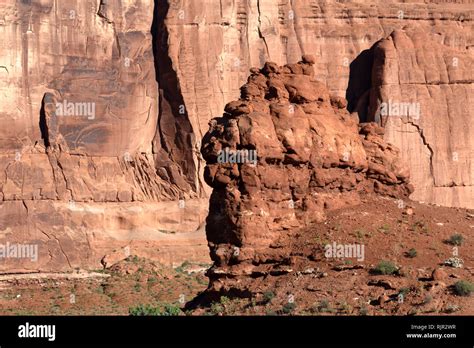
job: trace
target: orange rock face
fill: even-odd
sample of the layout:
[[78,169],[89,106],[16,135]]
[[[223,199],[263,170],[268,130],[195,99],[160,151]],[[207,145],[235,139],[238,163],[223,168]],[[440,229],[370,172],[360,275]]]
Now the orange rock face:
[[[239,101],[228,103],[224,117],[211,120],[209,131],[203,139],[202,155],[206,161],[205,180],[213,189],[206,229],[212,258],[216,265],[210,270],[211,285],[218,291],[223,277],[252,274],[253,267],[259,264],[274,261],[283,256],[272,249],[272,244],[287,230],[323,220],[327,209],[332,209],[359,202],[361,194],[377,193],[397,198],[407,197],[413,189],[408,183],[409,174],[399,157],[399,150],[383,140],[384,129],[374,123],[359,124],[357,115],[348,113],[343,99],[331,96],[326,87],[315,79],[312,67],[314,59],[308,57],[295,66],[279,66],[273,63],[266,63],[260,71],[253,69],[248,81],[241,89],[242,95]],[[249,160],[250,155],[242,156],[254,152],[253,160]]]
[[[385,139],[400,148],[403,159],[408,161],[415,188],[412,198],[420,201],[450,206],[474,207],[472,181],[473,146],[472,141],[472,101],[472,46],[474,27],[470,19],[474,16],[472,5],[468,0],[450,1],[412,1],[382,0],[336,2],[305,0],[216,1],[196,0],[191,7],[183,3],[171,2],[166,17],[169,34],[169,54],[180,82],[181,92],[188,111],[190,121],[197,134],[205,134],[208,120],[220,114],[226,103],[239,97],[239,87],[246,82],[248,70],[253,66],[262,67],[265,61],[273,61],[280,65],[297,63],[305,53],[316,56],[315,71],[319,81],[326,85],[330,93],[348,99],[349,110],[353,111],[358,106],[366,109],[378,107],[378,102],[408,103],[418,98],[421,105],[421,120],[414,125],[408,124],[401,125],[394,116],[387,124]],[[408,26],[414,28],[406,40],[399,35],[379,45],[391,58],[375,68],[384,71],[385,76],[371,76],[373,57],[369,51],[375,43]],[[427,144],[422,140],[425,135]]]
[[369,101],[369,120],[375,120],[383,125],[386,130],[385,139],[401,149],[401,157],[409,165],[413,184],[415,189],[411,199],[447,206],[474,208],[474,170],[472,170],[474,142],[472,127],[474,116],[472,105],[474,74],[474,59],[469,53],[463,50],[447,47],[439,42],[439,35],[428,34],[413,27],[395,31],[390,36],[376,44],[373,49],[374,60]]
[[156,21],[160,21],[160,13],[153,13],[154,1],[38,1],[27,1],[3,1],[0,11],[0,30],[2,37],[0,49],[0,175],[0,243],[27,243],[37,245],[39,256],[36,262],[21,258],[10,258],[0,264],[0,271],[69,270],[76,267],[100,267],[100,260],[106,255],[130,249],[132,254],[146,255],[169,264],[179,264],[186,260],[208,261],[203,225],[206,214],[206,199],[202,196],[192,150],[192,130],[186,127],[186,115],[173,119],[179,110],[167,109],[169,95],[158,88],[161,83],[167,83],[163,67],[155,61],[154,40]]

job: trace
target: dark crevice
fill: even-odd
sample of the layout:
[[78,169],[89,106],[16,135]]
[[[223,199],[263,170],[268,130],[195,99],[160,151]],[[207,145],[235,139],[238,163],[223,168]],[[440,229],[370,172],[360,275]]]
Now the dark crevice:
[[372,69],[374,60],[373,45],[372,48],[362,51],[350,65],[350,73],[348,86],[346,92],[346,98],[348,102],[347,106],[348,112],[355,112],[358,114],[360,122],[367,122],[368,116],[369,101],[372,78]]
[[98,10],[97,15],[109,23],[109,24],[113,22],[107,17],[106,7],[107,5],[106,1],[102,0],[101,0],[99,5],[99,9]]
[[41,107],[40,112],[39,126],[41,134],[41,137],[43,141],[46,148],[50,147],[50,143],[48,126],[47,124],[45,106],[45,102],[47,98],[46,94],[43,98]]
[[194,148],[193,130],[189,118],[181,91],[177,74],[174,70],[172,61],[169,55],[169,46],[168,42],[169,36],[165,22],[170,6],[167,0],[154,0],[154,14],[151,32],[153,39],[153,49],[155,65],[156,78],[159,88],[159,111],[157,129],[153,146],[153,151],[156,155],[156,162],[158,167],[164,167],[170,172],[170,161],[175,163],[180,169],[185,180],[191,187],[193,191],[197,192],[196,183],[196,170],[194,162],[193,153],[190,149]]

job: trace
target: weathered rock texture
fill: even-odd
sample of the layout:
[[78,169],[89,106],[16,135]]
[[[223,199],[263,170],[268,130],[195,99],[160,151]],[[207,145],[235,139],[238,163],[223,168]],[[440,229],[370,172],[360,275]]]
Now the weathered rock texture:
[[[183,125],[188,121],[185,115],[178,119],[158,100],[165,100],[167,94],[158,92],[157,81],[169,85],[161,69],[155,70],[152,29],[154,17],[152,0],[102,1],[13,0],[3,1],[0,11],[0,123],[0,242],[39,244],[40,258],[33,263],[23,259],[8,259],[0,264],[0,270],[12,271],[65,270],[77,267],[98,267],[103,255],[125,248],[136,255],[154,249],[150,256],[168,263],[179,263],[185,260],[207,260],[207,254],[203,228],[207,200],[200,191],[197,172],[192,153],[193,131]],[[56,103],[80,105],[68,114],[66,109],[60,111]],[[147,248],[133,246],[148,244]]]
[[[374,123],[359,123],[357,115],[347,113],[345,99],[331,95],[326,87],[314,77],[313,65],[315,61],[312,56],[304,56],[302,62],[281,67],[274,63],[266,63],[261,70],[253,69],[248,81],[241,89],[241,99],[226,105],[224,117],[211,120],[209,131],[203,139],[202,155],[207,162],[204,179],[213,188],[206,230],[214,266],[210,269],[211,289],[231,291],[240,276],[259,275],[259,265],[284,261],[287,250],[274,244],[287,230],[322,221],[326,210],[357,203],[361,195],[375,193],[401,198],[408,196],[412,189],[408,182],[409,172],[398,157],[399,150],[383,140],[383,129]],[[257,151],[257,163],[224,161],[218,156],[223,151],[245,151]]]
[[[368,97],[369,101],[368,120],[376,120],[386,128],[386,139],[401,149],[401,156],[410,168],[412,182],[416,189],[411,198],[417,200],[448,206],[459,206],[474,207],[474,112],[472,106],[474,102],[474,58],[461,50],[449,48],[438,42],[440,35],[429,35],[414,28],[395,31],[387,38],[377,43],[372,49],[373,59],[372,82]],[[402,106],[408,103],[415,107],[407,113]],[[381,112],[382,102],[387,104],[387,112]]]
[[[473,3],[468,0],[397,1],[393,0],[347,1],[342,2],[309,0],[220,0],[170,1],[160,0],[159,4],[168,8],[165,21],[169,46],[168,54],[177,77],[190,122],[199,140],[207,130],[207,120],[220,114],[226,103],[238,97],[240,86],[246,81],[248,70],[253,66],[261,67],[265,61],[273,61],[279,64],[296,63],[304,53],[316,55],[317,62],[314,68],[319,80],[326,85],[331,93],[348,99],[350,111],[354,110],[361,96],[370,90],[372,63],[369,49],[379,40],[387,37],[394,31],[409,25],[414,27],[416,31],[433,36],[441,51],[456,51],[456,55],[473,57]],[[472,191],[472,175],[473,150],[472,143],[455,141],[460,160],[453,168],[464,165],[464,170],[450,169],[443,174],[435,173],[435,179],[422,180],[420,172],[429,173],[430,168],[426,159],[426,147],[413,145],[407,142],[406,130],[389,123],[386,138],[400,147],[403,155],[411,153],[410,169],[414,174],[415,191],[413,198],[427,202],[466,207],[474,207]],[[464,110],[457,106],[456,118],[461,120],[458,125],[472,123],[472,110],[466,103],[465,93],[460,95],[452,91],[452,86],[440,86],[436,103],[431,103],[431,113],[438,115],[447,113],[446,99],[450,105],[465,105]],[[428,73],[432,69],[447,70],[438,60],[433,62],[436,66],[430,66],[427,58],[428,64],[412,65],[408,59],[401,61],[400,71],[411,78],[411,74]],[[444,154],[451,151],[446,144],[433,145],[433,165],[438,168],[447,165],[443,161]],[[452,138],[453,134],[448,127],[438,127],[438,138],[445,139]],[[410,142],[423,143],[422,137],[415,134],[410,137]],[[384,97],[399,98],[397,94],[391,95],[390,89],[385,89]],[[472,129],[463,129],[468,139],[473,138]],[[397,48],[396,53],[404,54],[408,48]],[[417,72],[408,72],[411,67],[417,68]],[[455,179],[453,187],[449,187],[451,179]],[[427,47],[432,44],[427,43],[419,47]],[[433,54],[425,57],[433,57],[442,53]],[[467,169],[472,173],[465,176]]]

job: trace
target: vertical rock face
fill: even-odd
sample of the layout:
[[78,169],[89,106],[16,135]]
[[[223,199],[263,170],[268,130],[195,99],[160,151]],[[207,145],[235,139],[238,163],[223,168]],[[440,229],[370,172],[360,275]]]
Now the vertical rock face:
[[[17,150],[35,146],[41,139],[38,116],[44,94],[54,92],[58,98],[57,102],[94,103],[93,113],[88,109],[82,114],[77,113],[58,118],[59,128],[68,143],[71,154],[86,154],[90,156],[121,156],[126,152],[145,151],[149,149],[154,133],[157,115],[156,104],[157,94],[149,30],[152,19],[152,1],[110,1],[103,4],[99,1],[7,1],[2,10],[3,23],[1,27],[3,42],[2,52],[1,109],[0,113],[2,121],[12,125],[3,131],[1,149],[13,153]],[[141,137],[136,136],[137,131],[141,131]]]
[[386,139],[400,148],[402,158],[410,165],[412,182],[416,189],[411,198],[447,206],[455,206],[474,207],[474,127],[474,113],[472,107],[474,91],[474,59],[464,51],[449,48],[439,43],[439,35],[430,35],[414,28],[394,31],[390,36],[376,44],[373,49],[372,85],[370,91],[369,119],[383,124],[386,130]]
[[281,262],[287,255],[287,249],[277,246],[277,241],[284,237],[288,230],[323,220],[325,210],[355,203],[365,194],[376,193],[397,197],[405,197],[412,191],[408,181],[408,171],[400,161],[397,149],[383,140],[383,129],[374,123],[358,124],[357,115],[347,113],[345,99],[330,94],[326,87],[315,79],[312,66],[316,60],[310,56],[304,56],[301,62],[281,67],[274,63],[266,63],[262,70],[253,69],[248,81],[241,89],[241,99],[226,105],[224,117],[211,120],[209,131],[203,139],[202,153],[207,163],[205,174],[206,182],[213,187],[206,230],[214,266],[209,272],[212,289],[230,291],[238,282],[239,276],[258,275],[260,265]]
[[[3,1],[0,11],[0,120],[1,124],[0,151],[0,244],[28,242],[39,246],[39,260],[8,259],[0,266],[0,270],[54,270],[88,266],[97,268],[102,257],[116,249],[139,254],[146,254],[167,263],[179,263],[188,260],[207,260],[206,242],[201,228],[206,212],[192,155],[193,130],[185,126],[186,120],[176,120],[159,101],[168,98],[166,93],[159,93],[157,82],[167,83],[159,58],[155,61],[153,46],[157,32],[152,30],[154,16],[152,0],[68,1],[49,0],[13,1]],[[170,232],[180,232],[174,243]]]

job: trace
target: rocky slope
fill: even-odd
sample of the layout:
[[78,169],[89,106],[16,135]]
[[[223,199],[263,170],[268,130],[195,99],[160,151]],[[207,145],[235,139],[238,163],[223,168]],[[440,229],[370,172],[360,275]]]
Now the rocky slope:
[[[361,204],[326,211],[326,221],[284,231],[275,245],[285,257],[279,262],[260,264],[252,276],[239,276],[220,280],[219,292],[207,291],[188,304],[188,308],[194,308],[193,315],[213,314],[218,315],[404,315],[472,315],[474,311],[472,296],[461,296],[456,289],[458,282],[474,281],[473,233],[474,225],[474,212],[459,208],[449,208],[411,202],[401,209],[399,203],[391,198],[376,196],[363,196]],[[327,245],[332,247],[335,243],[337,247],[361,246],[359,250],[349,255],[327,254]],[[448,242],[454,233],[464,236],[464,241],[457,247]],[[449,261],[455,259],[461,260],[462,268]],[[380,268],[381,262],[394,268]],[[385,274],[376,271],[385,269]]]
[[[406,198],[413,189],[408,183],[409,172],[399,157],[399,150],[383,140],[383,129],[374,123],[359,123],[357,115],[347,113],[345,99],[331,95],[325,86],[316,79],[313,69],[314,57],[305,55],[300,63],[281,66],[267,62],[262,69],[253,69],[247,83],[241,87],[241,99],[227,104],[223,117],[211,120],[209,130],[203,140],[202,154],[206,161],[205,180],[213,188],[206,230],[214,266],[209,271],[212,291],[230,290],[241,277],[260,276],[260,268],[268,264],[285,262],[288,256],[286,245],[277,243],[291,230],[325,220],[325,210],[359,203],[361,195],[378,194],[390,196],[399,199]],[[255,151],[255,161],[249,161],[244,158],[222,158],[221,153],[244,153]]]

